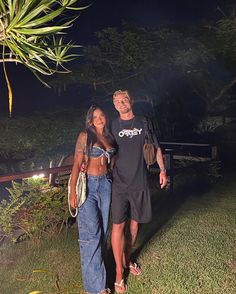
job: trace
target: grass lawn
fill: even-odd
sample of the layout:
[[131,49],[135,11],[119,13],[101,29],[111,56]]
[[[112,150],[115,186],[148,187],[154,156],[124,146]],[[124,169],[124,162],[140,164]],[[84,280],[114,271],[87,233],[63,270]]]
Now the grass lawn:
[[[171,196],[166,192],[162,192],[157,195],[153,195],[154,203],[154,215],[152,223],[141,226],[135,254],[143,268],[143,275],[136,277],[128,276],[128,293],[139,294],[143,293],[160,294],[236,294],[236,283],[235,276],[236,270],[235,247],[236,233],[235,224],[236,200],[235,202],[236,188],[235,175],[228,175],[217,183],[210,191],[199,194],[190,193],[184,202],[179,191],[176,195]],[[8,247],[4,246],[0,247],[0,294],[27,294],[34,291],[47,294],[60,293],[72,294],[83,293],[82,288],[76,227],[72,226],[67,233],[42,240],[22,242]],[[114,264],[110,256],[108,273],[112,283],[114,275]],[[155,188],[152,193],[156,194]]]

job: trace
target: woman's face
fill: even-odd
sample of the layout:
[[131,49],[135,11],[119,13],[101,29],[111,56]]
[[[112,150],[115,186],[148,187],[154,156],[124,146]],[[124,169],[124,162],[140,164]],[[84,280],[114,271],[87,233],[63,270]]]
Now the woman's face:
[[93,113],[93,117],[92,122],[95,128],[98,129],[103,129],[105,127],[106,123],[106,119],[105,115],[102,111],[102,110],[98,108],[99,109],[96,109]]

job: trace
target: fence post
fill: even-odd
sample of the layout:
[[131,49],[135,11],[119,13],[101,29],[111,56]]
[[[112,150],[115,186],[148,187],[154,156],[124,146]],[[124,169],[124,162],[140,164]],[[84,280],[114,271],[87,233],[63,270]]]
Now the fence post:
[[217,147],[215,146],[211,146],[211,157],[212,159],[216,159],[217,157]]
[[165,149],[165,165],[166,167],[169,180],[169,185],[170,193],[173,193],[174,185],[173,168],[173,154],[174,150],[172,149]]
[[[50,186],[52,184],[52,180],[53,174],[51,173],[49,173],[48,178],[48,182]],[[53,166],[53,160],[50,160],[49,168],[52,168]]]

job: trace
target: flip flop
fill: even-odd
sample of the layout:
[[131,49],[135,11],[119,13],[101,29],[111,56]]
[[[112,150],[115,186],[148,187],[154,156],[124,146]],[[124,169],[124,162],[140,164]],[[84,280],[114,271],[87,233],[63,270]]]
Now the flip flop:
[[134,264],[130,264],[129,267],[130,273],[135,276],[138,276],[142,274],[142,271],[140,267],[137,263],[132,263]]
[[126,293],[127,291],[127,285],[125,285],[124,280],[123,278],[120,282],[121,283],[116,283],[115,281],[114,286],[115,292],[120,293]]

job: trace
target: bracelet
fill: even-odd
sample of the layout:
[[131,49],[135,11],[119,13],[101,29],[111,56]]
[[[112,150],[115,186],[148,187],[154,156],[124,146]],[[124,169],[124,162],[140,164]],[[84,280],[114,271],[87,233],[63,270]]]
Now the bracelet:
[[160,168],[160,172],[165,172],[166,174],[166,169],[164,168]]

